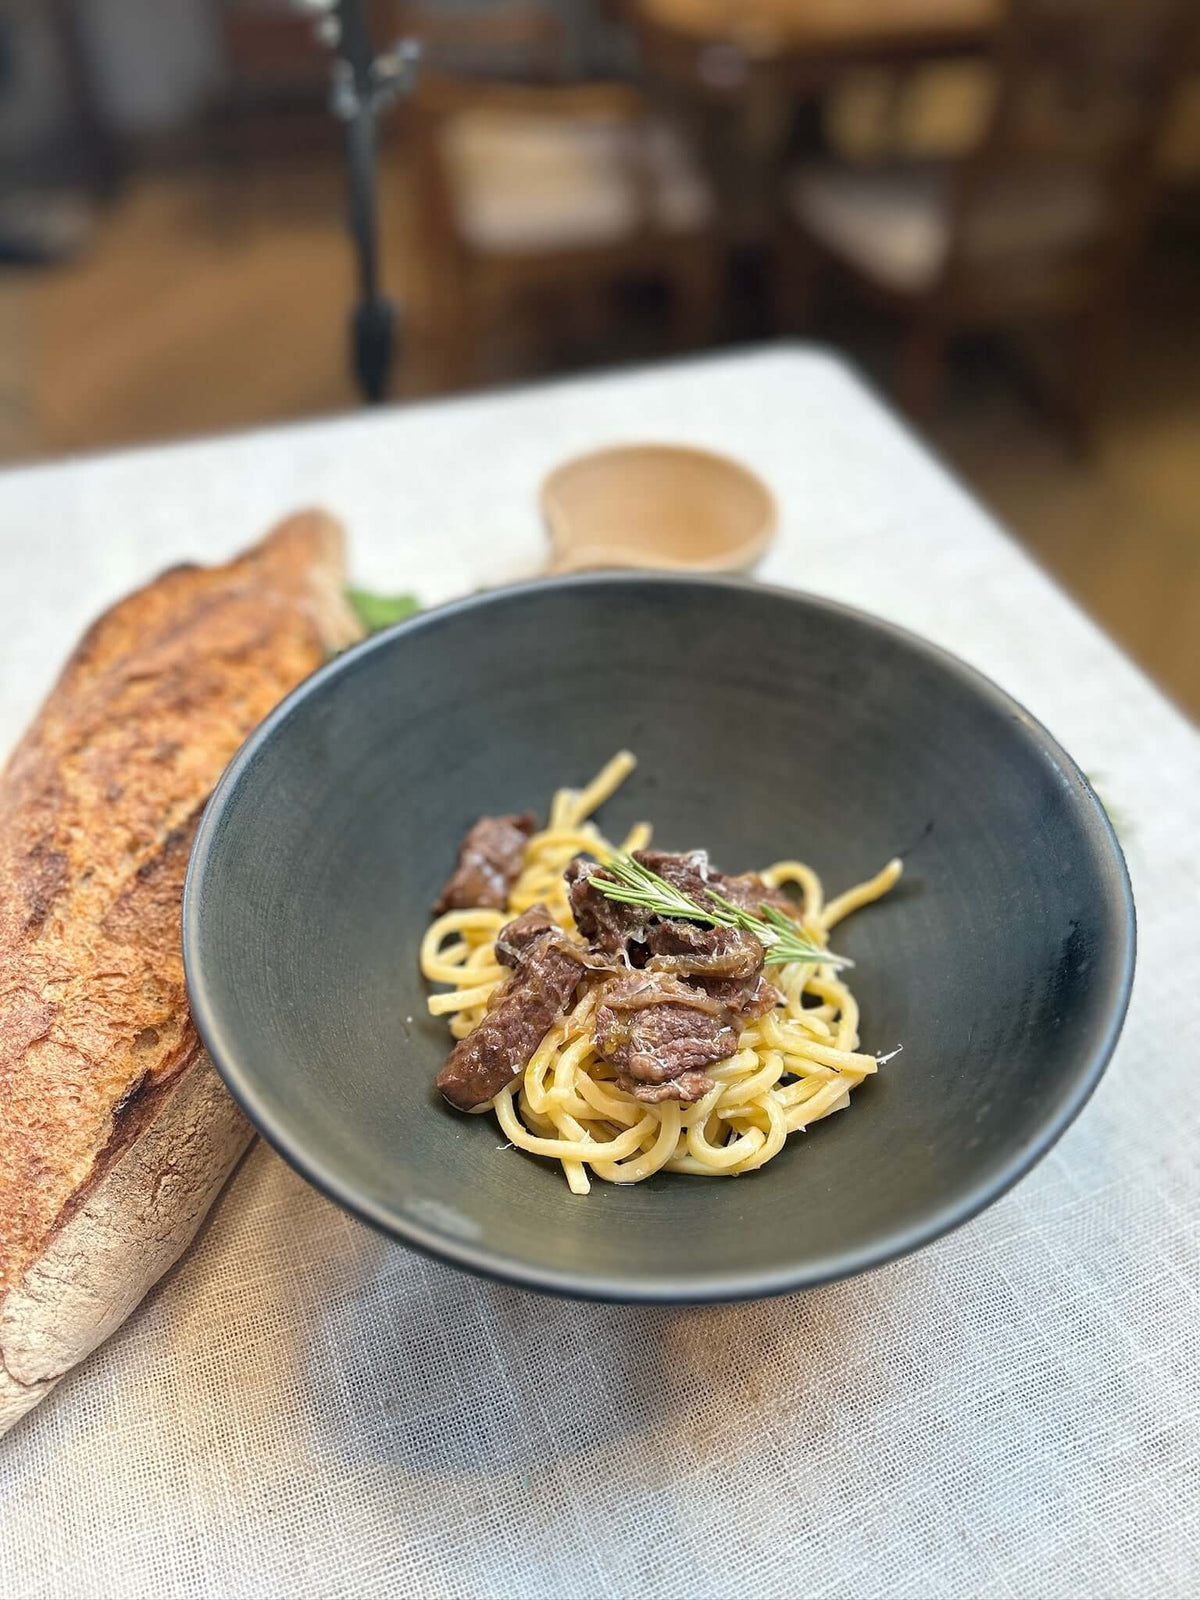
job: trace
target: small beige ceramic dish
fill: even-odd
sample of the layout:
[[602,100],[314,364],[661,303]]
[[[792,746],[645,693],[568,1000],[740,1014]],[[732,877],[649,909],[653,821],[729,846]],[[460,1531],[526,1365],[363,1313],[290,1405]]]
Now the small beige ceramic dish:
[[759,478],[738,462],[704,450],[674,445],[644,444],[611,448],[572,459],[554,470],[542,485],[541,503],[553,549],[549,571],[556,573],[613,568],[642,568],[704,572],[738,571],[749,567],[769,544],[777,522],[774,497]]

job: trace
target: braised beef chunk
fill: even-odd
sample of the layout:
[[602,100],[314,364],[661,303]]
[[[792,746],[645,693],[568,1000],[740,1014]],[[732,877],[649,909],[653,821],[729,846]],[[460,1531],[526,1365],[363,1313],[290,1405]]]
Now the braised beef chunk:
[[515,968],[533,941],[543,934],[554,931],[558,928],[546,907],[539,902],[502,927],[496,938],[494,947],[497,960],[504,965]]
[[798,913],[798,906],[783,890],[769,887],[757,873],[749,872],[734,876],[724,874],[711,865],[705,851],[693,851],[683,855],[652,851],[634,852],[635,859],[701,904],[705,904],[705,891],[710,888],[741,909],[760,916],[762,904],[774,905],[794,918]]
[[578,943],[555,922],[544,905],[538,903],[500,929],[495,941],[495,953],[500,964],[515,968],[523,961],[544,941],[548,941],[567,951],[580,966],[596,971],[612,972],[621,964],[617,958]]
[[570,862],[564,875],[569,888],[569,899],[577,930],[589,944],[606,953],[615,954],[625,950],[631,942],[641,943],[649,917],[641,908],[622,904],[609,898],[593,884],[592,877],[605,877],[604,869],[582,855]]
[[779,1001],[780,993],[763,975],[764,955],[762,947],[752,935],[737,929],[711,928],[675,920],[664,922],[648,931],[647,942],[654,953],[646,968],[648,972],[667,971],[685,978],[726,1009],[730,1020],[741,1024],[761,1016]]
[[763,968],[763,949],[758,940],[748,933],[736,928],[711,927],[679,920],[668,920],[647,930],[646,942],[652,954],[650,969],[686,976],[720,979],[747,979],[756,977]]
[[522,869],[526,844],[538,825],[532,813],[496,817],[481,817],[469,831],[460,848],[457,865],[435,905],[436,912],[477,907],[502,910],[506,905],[510,888]]
[[677,889],[702,905],[706,902],[705,889],[721,876],[710,867],[707,851],[697,850],[681,854],[650,850],[642,850],[633,852],[634,859]]
[[750,978],[738,979],[704,979],[703,984],[706,994],[725,1007],[733,1019],[742,1024],[755,1020],[770,1011],[782,998],[781,992],[760,973]]
[[714,1086],[713,1081],[699,1071],[687,1071],[675,1079],[659,1084],[642,1083],[623,1073],[617,1075],[616,1085],[639,1101],[650,1103],[657,1103],[670,1099],[691,1103],[700,1099]]
[[726,1018],[725,1009],[702,992],[668,974],[624,973],[608,981],[601,992],[596,1010],[595,1039],[597,1052],[637,1082],[663,1084],[729,1056],[737,1049],[737,1035]]
[[756,916],[760,916],[763,903],[776,907],[794,919],[798,917],[800,908],[782,889],[769,887],[757,873],[749,872],[736,876],[714,874],[719,892],[732,903]]
[[584,970],[577,958],[552,935],[543,933],[532,939],[497,1003],[471,1035],[457,1043],[438,1074],[437,1085],[446,1100],[467,1111],[490,1100],[521,1073],[546,1033],[566,1010]]

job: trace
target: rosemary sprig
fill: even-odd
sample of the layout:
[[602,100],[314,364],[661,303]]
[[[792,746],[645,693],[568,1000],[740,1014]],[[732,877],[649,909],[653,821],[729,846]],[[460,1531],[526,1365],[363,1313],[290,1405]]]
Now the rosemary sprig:
[[711,889],[705,891],[709,904],[702,905],[624,852],[615,854],[604,865],[609,877],[592,875],[590,881],[608,898],[621,903],[637,906],[663,917],[695,921],[711,926],[736,927],[750,933],[762,944],[767,965],[782,965],[794,962],[817,963],[843,968],[854,964],[849,960],[824,949],[807,937],[795,923],[778,908],[764,902],[760,908],[763,916],[755,916]]

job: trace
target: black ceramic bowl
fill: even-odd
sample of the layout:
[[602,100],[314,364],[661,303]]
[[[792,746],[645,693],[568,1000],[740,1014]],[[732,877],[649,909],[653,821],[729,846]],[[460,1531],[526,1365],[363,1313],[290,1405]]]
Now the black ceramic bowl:
[[[446,1260],[533,1287],[599,1298],[689,1301],[759,1296],[851,1274],[911,1250],[964,1221],[1008,1189],[1061,1134],[1095,1085],[1119,1034],[1134,965],[1134,914],[1125,866],[1103,810],[1070,758],[1022,708],[965,665],[890,625],[830,603],[748,584],[607,576],[546,582],[470,599],[426,614],[341,655],[297,690],[254,734],[226,773],[197,834],[184,904],[184,948],[195,1019],[221,1073],[262,1133],[310,1180],[357,1215]],[[611,835],[646,816],[666,848],[704,847],[733,872],[797,854],[814,864],[833,893],[904,854],[903,886],[838,929],[837,947],[855,959],[864,1049],[904,1051],[856,1093],[850,1108],[798,1136],[765,1169],[733,1181],[662,1175],[630,1188],[596,1182],[589,1197],[570,1195],[558,1165],[508,1149],[493,1117],[453,1113],[432,1086],[449,1041],[444,1021],[427,1017],[417,944],[463,833],[481,812],[544,811],[556,786],[582,783],[620,746],[639,753],[640,767],[600,816]]]

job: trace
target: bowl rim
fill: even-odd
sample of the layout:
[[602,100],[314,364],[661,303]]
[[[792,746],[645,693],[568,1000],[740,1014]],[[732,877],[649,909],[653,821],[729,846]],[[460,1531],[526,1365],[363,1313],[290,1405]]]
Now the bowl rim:
[[[376,1229],[439,1260],[498,1282],[583,1300],[647,1304],[702,1304],[765,1298],[852,1277],[904,1257],[966,1224],[1017,1184],[1063,1135],[1094,1092],[1120,1037],[1131,995],[1136,957],[1136,912],[1128,867],[1109,816],[1085,774],[1044,725],[994,681],[950,651],[889,620],[825,596],[743,577],[641,571],[587,573],[531,580],[456,598],[371,635],[329,660],[296,687],[254,729],[227,766],[204,809],[189,858],[182,903],[182,943],[187,992],[196,1029],[226,1087],[265,1140],[318,1191]],[[1085,826],[1093,830],[1107,859],[1100,877],[1120,945],[1118,970],[1100,1040],[1074,1069],[1072,1085],[1056,1111],[981,1184],[955,1200],[935,1206],[920,1222],[867,1246],[809,1266],[793,1265],[766,1271],[691,1274],[675,1281],[638,1283],[511,1260],[474,1243],[448,1237],[404,1213],[363,1196],[299,1146],[270,1115],[221,1024],[204,979],[201,924],[208,871],[227,810],[245,772],[294,711],[336,677],[373,652],[389,648],[394,639],[451,618],[547,591],[615,586],[700,587],[756,593],[819,610],[880,631],[952,675],[992,705],[1018,720],[1067,780]]]

